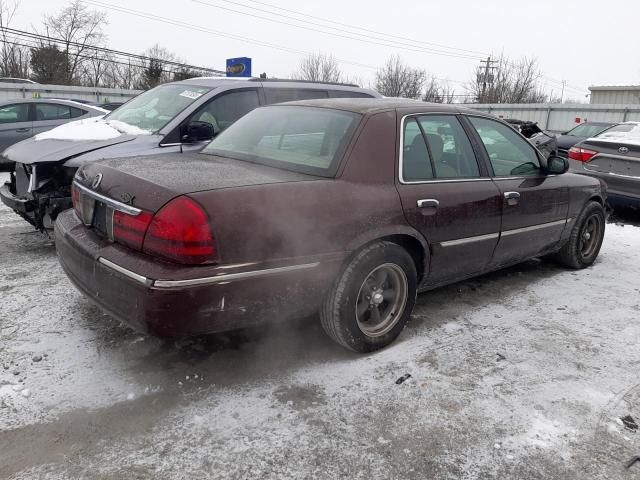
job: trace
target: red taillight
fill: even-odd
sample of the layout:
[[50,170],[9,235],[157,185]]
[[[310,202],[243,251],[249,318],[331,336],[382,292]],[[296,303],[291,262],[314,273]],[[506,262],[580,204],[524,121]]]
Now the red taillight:
[[114,211],[113,218],[113,237],[116,242],[138,250],[142,250],[145,234],[150,223],[153,217],[152,213],[143,210],[141,213],[135,216],[119,211]]
[[153,217],[144,238],[143,251],[149,254],[161,256],[185,264],[199,264],[215,260],[217,253],[216,243],[209,222],[208,216],[200,205],[192,199],[182,196],[171,201],[158,211]]
[[591,160],[598,152],[580,147],[574,146],[569,150],[568,155],[569,159],[576,160],[582,162],[587,162]]
[[81,212],[80,201],[80,192],[78,188],[77,188],[73,183],[71,187],[72,201],[73,207],[75,211],[78,218],[82,218]]

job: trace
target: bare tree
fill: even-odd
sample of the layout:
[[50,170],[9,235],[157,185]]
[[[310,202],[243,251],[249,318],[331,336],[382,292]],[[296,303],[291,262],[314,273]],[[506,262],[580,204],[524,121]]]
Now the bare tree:
[[455,90],[450,87],[448,83],[442,82],[434,76],[432,74],[425,83],[424,92],[422,99],[426,102],[437,103],[445,103],[450,104],[454,102],[455,96]]
[[377,71],[375,77],[375,88],[383,95],[389,97],[403,97],[416,99],[420,97],[427,77],[426,71],[420,69],[416,69],[404,64],[399,56],[394,56],[389,59],[384,66]]
[[10,37],[6,29],[9,27],[19,6],[18,0],[0,0],[0,76],[20,78],[28,78],[29,74],[30,51],[28,47],[19,45],[19,43],[14,37]]
[[103,32],[103,26],[107,24],[107,18],[104,12],[92,10],[78,0],[72,0],[70,4],[57,14],[45,16],[43,23],[48,35],[62,40],[63,50],[68,59],[68,68],[65,81],[70,84],[78,81],[77,77],[82,71],[83,64],[91,52],[91,47],[103,45],[107,37]]
[[497,61],[494,67],[490,69],[480,66],[476,68],[473,79],[467,86],[467,90],[480,103],[540,103],[546,101],[547,97],[542,91],[538,83],[541,75],[537,59],[524,57],[514,62],[502,55]]
[[341,82],[343,75],[336,60],[333,56],[320,53],[314,53],[305,57],[301,60],[297,71],[292,74],[293,78],[304,80],[326,82]]

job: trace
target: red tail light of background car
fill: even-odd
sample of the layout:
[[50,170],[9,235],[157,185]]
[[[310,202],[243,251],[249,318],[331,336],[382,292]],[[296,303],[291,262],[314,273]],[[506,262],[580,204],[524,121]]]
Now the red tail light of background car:
[[582,162],[589,162],[598,152],[580,147],[574,146],[569,150],[568,155],[569,159],[576,160]]

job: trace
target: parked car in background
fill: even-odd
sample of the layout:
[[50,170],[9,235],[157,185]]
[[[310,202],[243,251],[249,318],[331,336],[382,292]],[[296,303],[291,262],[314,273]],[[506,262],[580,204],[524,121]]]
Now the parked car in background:
[[609,201],[614,206],[632,207],[640,208],[640,122],[625,122],[612,127],[596,136],[583,141],[570,149],[568,153],[571,171],[603,180],[607,184]]
[[29,79],[28,79],[9,77],[0,77],[0,83],[9,83],[30,84],[37,84],[39,83]]
[[585,139],[594,137],[616,124],[608,122],[585,122],[568,131],[564,132],[556,138],[557,144],[557,152],[559,156],[568,157],[568,152],[571,147]]
[[3,155],[5,162],[16,162],[10,181],[0,188],[0,199],[39,230],[51,228],[58,214],[71,206],[71,183],[78,166],[103,159],[139,155],[167,154],[200,150],[215,136],[248,112],[262,105],[299,99],[349,97],[381,97],[377,92],[359,88],[353,85],[258,79],[208,78],[203,77],[162,85],[139,95],[105,117],[73,123],[27,140],[6,150]]
[[521,133],[526,138],[548,158],[557,154],[557,144],[555,135],[549,132],[546,132],[539,128],[536,122],[518,120],[516,119],[506,119],[504,120]]
[[64,269],[77,288],[113,316],[141,330],[164,336],[218,332],[270,321],[303,318],[319,311],[325,332],[342,346],[361,353],[378,349],[394,341],[408,321],[418,292],[550,253],[571,269],[592,266],[599,252],[605,230],[605,193],[599,180],[565,173],[569,162],[559,157],[546,158],[511,127],[491,116],[458,107],[395,99],[324,99],[269,106],[252,111],[212,141],[202,152],[88,162],[79,169],[72,185],[74,209],[61,214],[55,224],[57,253]]
[[[64,100],[38,99],[18,99],[0,102],[0,151],[4,150],[9,146],[33,136],[74,120],[79,120],[106,115],[106,111],[95,107],[79,104],[75,102]],[[0,157],[0,171],[9,171],[13,170],[14,163],[4,157]]]
[[99,105],[101,109],[102,108],[106,110],[112,111],[118,108],[124,104],[126,102],[110,102],[108,103],[104,103]]

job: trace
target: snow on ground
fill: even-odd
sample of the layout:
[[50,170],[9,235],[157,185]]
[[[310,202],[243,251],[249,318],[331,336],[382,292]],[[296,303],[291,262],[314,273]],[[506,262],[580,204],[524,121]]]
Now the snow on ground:
[[[381,352],[363,356],[346,352],[327,339],[315,319],[250,331],[168,343],[136,334],[100,313],[75,291],[57,265],[53,243],[32,230],[4,207],[0,212],[0,478],[32,479],[101,478],[444,478],[517,478],[538,479],[630,478],[623,464],[640,451],[640,434],[627,430],[619,418],[629,415],[640,420],[640,387],[636,376],[640,359],[640,227],[609,224],[600,260],[590,269],[574,272],[538,260],[419,296],[412,323],[395,344]],[[408,373],[412,377],[398,385],[395,380]]]

